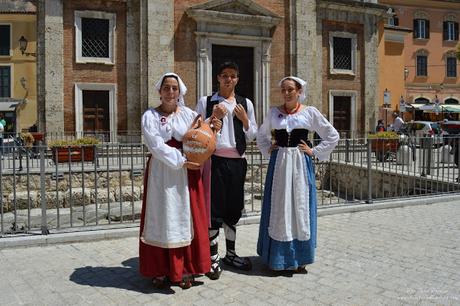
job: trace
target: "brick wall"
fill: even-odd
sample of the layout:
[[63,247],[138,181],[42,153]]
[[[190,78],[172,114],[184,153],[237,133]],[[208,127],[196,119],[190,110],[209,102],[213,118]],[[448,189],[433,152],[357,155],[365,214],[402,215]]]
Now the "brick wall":
[[[79,82],[94,83],[109,83],[116,84],[117,88],[118,131],[123,131],[127,129],[127,108],[126,85],[126,4],[122,1],[66,0],[64,4],[64,110],[65,132],[71,132],[75,131],[75,107],[74,84]],[[115,65],[93,64],[77,64],[75,61],[76,56],[75,51],[75,41],[74,10],[89,10],[102,11],[116,14],[115,49]]]

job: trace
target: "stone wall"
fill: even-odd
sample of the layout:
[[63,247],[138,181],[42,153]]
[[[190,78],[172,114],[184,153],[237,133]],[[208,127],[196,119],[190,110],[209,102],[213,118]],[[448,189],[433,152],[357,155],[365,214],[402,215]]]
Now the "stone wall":
[[[49,175],[46,176],[45,183],[45,188],[46,204],[48,209],[69,207],[70,205],[75,206],[97,203],[117,202],[124,201],[138,201],[142,199],[143,189],[143,176],[135,176],[131,179],[131,171],[122,171],[121,175],[117,172],[110,172],[108,177],[107,172],[87,173],[83,174],[77,173],[71,175],[64,173],[62,178],[55,180]],[[2,177],[3,197],[3,210],[7,212],[13,210],[15,206],[18,209],[34,208],[39,208],[41,200],[40,187],[40,175],[18,176],[9,175]]]
[[[372,169],[371,172],[371,189],[372,199],[378,199],[413,196],[427,194],[453,191],[454,189],[459,190],[460,185],[449,182],[445,182],[420,176],[419,173],[410,173],[403,174],[395,172]],[[348,164],[331,163],[325,172],[325,177],[331,177],[331,179],[322,180],[323,185],[321,186],[323,189],[332,190],[338,197],[350,200],[359,200],[366,201],[369,199],[368,184],[368,169],[365,167],[355,166]]]

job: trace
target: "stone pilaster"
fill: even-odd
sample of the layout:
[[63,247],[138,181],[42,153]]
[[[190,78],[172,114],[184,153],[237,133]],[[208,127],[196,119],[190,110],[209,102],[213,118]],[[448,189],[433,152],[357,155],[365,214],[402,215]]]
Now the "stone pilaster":
[[314,106],[321,110],[321,93],[322,83],[321,79],[322,71],[321,64],[322,60],[320,38],[318,41],[318,34],[321,38],[321,33],[317,31],[316,1],[312,0],[296,1],[292,0],[290,3],[291,9],[291,19],[292,24],[291,29],[291,74],[298,76],[308,82],[307,93],[307,104]]
[[365,131],[372,131],[377,123],[376,113],[378,115],[380,110],[378,103],[379,99],[378,86],[379,67],[378,58],[378,35],[377,31],[378,17],[369,14],[364,16],[364,53],[366,56],[364,57],[365,63],[364,97],[365,121]]
[[63,92],[64,76],[63,66],[64,61],[63,52],[64,48],[63,43],[63,0],[38,0],[38,12],[37,65],[37,85],[38,91],[37,104],[39,127],[40,130],[52,134],[62,134],[64,130],[64,90]]
[[147,52],[145,60],[147,61],[147,83],[145,84],[147,91],[148,105],[153,106],[158,105],[159,101],[158,91],[155,88],[156,81],[166,72],[174,71],[174,1],[168,0],[150,0],[146,2],[147,10],[147,17],[146,42]]
[[131,133],[138,133],[140,130],[140,118],[143,110],[141,100],[140,80],[139,76],[140,68],[140,29],[141,25],[140,16],[140,1],[138,0],[127,1],[127,13],[126,46],[127,46],[126,53],[127,90],[126,94],[127,100],[127,130]]

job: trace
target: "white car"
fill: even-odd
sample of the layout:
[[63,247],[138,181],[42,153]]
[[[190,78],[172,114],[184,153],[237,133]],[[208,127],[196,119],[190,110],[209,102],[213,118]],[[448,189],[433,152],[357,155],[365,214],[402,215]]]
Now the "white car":
[[406,123],[405,127],[407,132],[410,137],[415,137],[415,142],[417,146],[423,144],[423,141],[431,138],[433,146],[441,146],[443,142],[442,131],[440,124],[438,122],[424,121],[411,121],[413,122]]

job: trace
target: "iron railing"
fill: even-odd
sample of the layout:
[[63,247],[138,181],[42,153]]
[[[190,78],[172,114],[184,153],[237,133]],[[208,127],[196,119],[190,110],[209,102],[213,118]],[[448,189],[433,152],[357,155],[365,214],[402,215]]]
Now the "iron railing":
[[[63,148],[61,153],[40,143],[27,147],[14,144],[4,151],[0,165],[0,236],[21,233],[46,233],[50,231],[87,230],[94,227],[129,226],[137,224],[140,216],[143,191],[143,173],[147,159],[147,150],[142,143],[107,143],[95,145]],[[328,161],[315,162],[318,208],[322,208],[355,203],[371,203],[382,199],[415,197],[428,195],[458,192],[460,188],[458,181],[459,169],[458,155],[453,154],[458,150],[459,137],[439,140],[432,138],[387,140],[359,138],[341,140]],[[245,215],[260,214],[264,183],[268,162],[262,156],[254,143],[249,143],[247,149],[248,171],[245,186]]]

